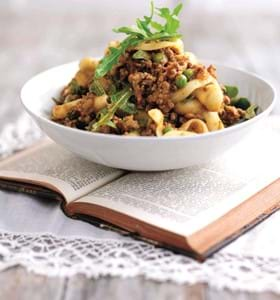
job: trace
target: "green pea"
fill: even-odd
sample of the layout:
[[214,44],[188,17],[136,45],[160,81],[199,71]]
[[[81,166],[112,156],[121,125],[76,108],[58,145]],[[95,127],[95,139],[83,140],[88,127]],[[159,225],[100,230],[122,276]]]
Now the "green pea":
[[234,101],[233,105],[238,108],[240,108],[244,110],[247,110],[250,106],[251,105],[249,100],[247,98],[241,97],[243,98],[240,98],[235,101]]
[[184,70],[183,73],[183,74],[189,79],[193,76],[194,72],[193,70],[189,68],[189,69]]
[[185,75],[181,74],[182,75],[178,75],[175,80],[175,83],[178,88],[182,88],[185,87],[188,81],[187,77]]
[[153,62],[158,63],[163,63],[167,62],[167,57],[161,52],[157,52],[159,53],[154,53],[152,57]]
[[165,134],[173,129],[171,126],[168,126],[164,128],[162,132],[164,133],[162,134]]
[[233,98],[237,96],[239,92],[238,88],[235,86],[230,86],[226,85],[224,86],[225,88],[226,94],[231,98]]
[[139,59],[148,60],[150,59],[150,55],[147,51],[139,50],[137,51],[133,54],[132,58],[137,60]]

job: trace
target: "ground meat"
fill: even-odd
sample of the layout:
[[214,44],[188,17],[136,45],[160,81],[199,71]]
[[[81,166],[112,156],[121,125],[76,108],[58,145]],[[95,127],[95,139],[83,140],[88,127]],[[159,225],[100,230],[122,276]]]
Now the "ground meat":
[[166,123],[170,123],[172,125],[177,128],[181,126],[181,125],[187,121],[186,117],[181,115],[180,115],[174,111],[171,111],[168,115],[167,113],[166,119],[165,117]]
[[138,121],[134,120],[133,115],[129,115],[131,116],[127,116],[123,118],[123,122],[126,129],[127,128],[126,132],[127,131],[135,130],[139,129],[139,126]]
[[220,113],[220,117],[223,123],[227,126],[233,125],[234,124],[238,122],[244,115],[244,111],[233,106],[225,105],[223,110]]
[[212,65],[210,65],[207,69],[208,73],[215,78],[217,78],[216,69],[216,67]]
[[224,95],[224,96],[223,100],[224,104],[229,105],[231,102],[230,96],[229,98],[227,95]]
[[145,104],[145,100],[146,96],[152,94],[154,85],[155,85],[156,79],[154,76],[149,73],[145,72],[136,72],[129,75],[128,80],[131,84],[134,91],[134,94],[136,98],[138,106],[140,107],[144,107],[146,103]]
[[100,127],[98,131],[101,133],[103,133],[107,134],[112,133],[111,127],[104,125]]
[[90,94],[86,96],[84,96],[81,98],[81,102],[80,100],[75,107],[75,111],[79,112],[80,115],[85,116],[90,114],[93,110],[93,104],[95,97],[95,95]]
[[156,124],[154,122],[150,122],[152,123],[148,124],[148,126],[140,132],[140,135],[143,136],[155,136],[156,134]]
[[189,65],[188,59],[183,55],[178,53],[174,48],[165,48],[154,52],[153,53],[163,52],[161,53],[166,56],[167,60],[165,60],[161,63],[154,63],[152,59],[144,60],[139,60],[131,58],[136,50],[128,50],[125,54],[120,57],[119,62],[107,76],[112,80],[121,84],[129,83],[133,88],[136,100],[137,108],[140,109],[144,109],[148,110],[152,108],[160,108],[164,114],[172,110],[174,106],[173,102],[171,100],[171,94],[178,89],[175,84],[175,77],[182,73]]
[[171,112],[169,115],[169,119],[171,123],[172,123],[176,122],[178,115],[176,112]]
[[137,121],[135,119],[134,121],[133,115],[129,115],[131,116],[127,116],[122,119],[115,116],[113,120],[113,121],[116,125],[118,129],[122,134],[130,132],[136,130],[138,130],[140,127]]
[[56,122],[63,125],[74,128],[76,128],[76,120],[71,120],[68,118],[66,118],[62,120],[55,120],[55,122]]
[[209,74],[205,66],[201,65],[198,65],[195,69],[195,78],[200,80],[204,80],[208,78]]
[[70,111],[64,119],[59,121],[59,123],[63,124],[70,127],[76,127],[80,129],[85,129],[86,127],[96,116],[93,110],[93,103],[96,95],[88,94],[87,95],[83,96],[81,101],[76,105],[74,109]]

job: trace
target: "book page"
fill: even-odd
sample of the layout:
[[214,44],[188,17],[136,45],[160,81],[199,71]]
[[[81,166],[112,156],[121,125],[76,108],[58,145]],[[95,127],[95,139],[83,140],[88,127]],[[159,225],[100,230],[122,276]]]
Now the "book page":
[[199,167],[191,167],[184,169],[164,172],[144,173],[134,173],[128,174],[74,202],[76,203],[91,203],[106,207],[159,227],[185,236],[195,232],[211,223],[239,204],[247,199],[279,177],[280,165],[278,157],[280,152],[279,133],[266,129],[252,135],[243,143],[238,145],[221,157],[210,163]]
[[52,141],[49,140],[30,149],[16,155],[0,163],[0,177],[24,181],[29,181],[35,183],[45,183],[44,186],[51,187],[62,193],[68,203],[115,179],[122,175],[123,171],[99,165],[81,158],[74,154],[66,150]]

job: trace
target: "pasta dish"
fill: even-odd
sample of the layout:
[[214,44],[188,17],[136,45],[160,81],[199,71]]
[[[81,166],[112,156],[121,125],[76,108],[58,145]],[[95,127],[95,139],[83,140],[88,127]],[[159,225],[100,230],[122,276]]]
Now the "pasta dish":
[[239,96],[238,87],[222,84],[218,80],[215,65],[206,66],[201,63],[194,54],[185,51],[181,36],[178,32],[180,23],[178,17],[182,7],[181,3],[173,9],[165,8],[155,8],[151,2],[151,15],[136,20],[136,25],[117,28],[115,32],[125,34],[125,38],[119,42],[111,42],[100,60],[92,58],[85,58],[80,61],[79,69],[71,81],[63,89],[58,97],[52,99],[56,102],[52,109],[52,120],[63,125],[93,132],[132,136],[190,136],[223,129],[254,117],[257,112],[258,107],[251,104],[248,99]]

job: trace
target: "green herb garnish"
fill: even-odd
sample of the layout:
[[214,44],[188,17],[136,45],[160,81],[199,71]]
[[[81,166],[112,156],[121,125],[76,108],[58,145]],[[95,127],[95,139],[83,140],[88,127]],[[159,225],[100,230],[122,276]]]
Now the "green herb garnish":
[[137,109],[135,104],[131,102],[128,102],[126,103],[120,107],[120,110],[129,115],[132,115],[137,113]]
[[132,26],[121,27],[113,30],[117,33],[123,33],[128,36],[121,42],[119,46],[115,48],[113,47],[109,48],[109,54],[104,57],[100,62],[97,67],[95,73],[95,78],[100,78],[107,74],[118,61],[120,56],[125,52],[127,48],[135,46],[140,43],[145,41],[160,40],[168,40],[181,37],[181,36],[177,31],[180,25],[180,20],[179,22],[178,16],[182,8],[182,3],[178,4],[172,11],[168,8],[156,8],[157,15],[164,20],[163,24],[153,21],[153,17],[155,12],[153,1],[151,3],[151,12],[150,17],[146,16],[142,19],[136,19],[136,25]]
[[230,97],[230,98],[234,98],[238,95],[239,91],[237,87],[236,86],[232,86],[226,85],[224,86],[225,88],[226,95]]
[[111,83],[111,85],[109,87],[108,93],[110,96],[116,93],[117,92],[117,88],[115,84]]
[[173,129],[171,126],[168,126],[164,128],[162,132],[164,134],[165,134]]
[[[137,109],[135,104],[129,101],[129,99],[128,100],[123,102],[122,104],[118,106],[118,110],[120,110],[124,112],[129,115],[134,114],[137,112]],[[123,91],[116,93],[115,94],[111,96],[110,101],[111,99],[111,103],[115,103],[119,101],[120,95],[118,94],[122,92]],[[131,91],[131,94],[129,98],[132,96],[133,93]]]
[[107,55],[102,59],[100,61],[96,69],[95,74],[95,78],[100,78],[107,74],[118,61],[119,57],[123,54],[128,47],[134,46],[138,44],[139,40],[137,36],[133,35],[129,36],[124,40],[121,43],[117,48],[111,47],[109,49],[109,54]]
[[255,117],[258,109],[258,106],[254,104],[253,104],[248,108],[246,109],[244,118],[247,120],[251,119],[251,118]]
[[73,79],[70,84],[71,94],[72,94],[76,95],[81,96],[87,93],[87,91],[88,91],[86,87],[80,86],[75,79]]
[[233,106],[236,106],[234,107],[240,108],[244,110],[248,109],[250,106],[251,105],[249,100],[247,98],[243,97],[240,98],[233,101],[231,101]]
[[90,92],[91,92],[98,96],[101,96],[105,94],[105,91],[101,83],[96,79],[94,79],[89,88]]
[[122,90],[111,96],[111,104],[106,108],[100,111],[98,115],[98,121],[91,124],[89,129],[92,131],[96,131],[102,126],[109,126],[114,128],[116,127],[114,123],[113,124],[112,119],[118,109],[124,106],[132,95],[133,94],[130,88],[126,88]]

